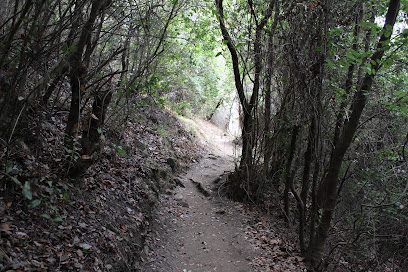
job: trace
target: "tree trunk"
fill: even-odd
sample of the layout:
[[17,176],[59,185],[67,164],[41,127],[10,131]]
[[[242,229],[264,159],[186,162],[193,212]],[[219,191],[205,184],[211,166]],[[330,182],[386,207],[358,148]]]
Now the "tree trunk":
[[82,61],[83,54],[85,47],[91,39],[92,31],[94,23],[100,13],[100,9],[105,1],[99,1],[93,0],[92,7],[90,15],[82,30],[79,41],[76,46],[76,50],[72,52],[68,62],[69,62],[71,71],[70,75],[71,93],[71,101],[67,124],[66,129],[66,133],[67,137],[66,142],[68,148],[72,150],[73,144],[72,139],[70,139],[79,129],[80,108],[81,98],[81,91],[85,89],[85,77],[87,72],[87,68],[83,65]]
[[367,101],[367,96],[371,90],[372,85],[374,78],[374,74],[376,74],[380,66],[380,62],[384,54],[384,44],[390,39],[399,9],[400,4],[400,0],[391,0],[387,11],[385,24],[383,29],[384,33],[377,44],[377,48],[371,59],[371,63],[376,63],[373,67],[372,73],[366,74],[358,91],[356,92],[352,106],[349,120],[345,125],[341,135],[330,160],[328,172],[323,182],[326,186],[325,195],[325,202],[323,208],[322,215],[313,244],[309,253],[313,268],[318,269],[320,265],[320,260],[323,253],[325,243],[327,239],[337,199],[337,189],[338,177],[344,156],[352,141],[358,126],[361,115]]
[[290,209],[289,204],[290,206],[289,193],[293,186],[293,174],[291,170],[292,163],[293,161],[296,148],[297,137],[299,132],[299,127],[298,125],[294,125],[292,131],[291,140],[290,145],[288,149],[288,158],[286,163],[285,172],[285,186],[283,200],[284,198],[284,210],[287,223],[288,221],[289,223],[290,215]]
[[215,113],[217,112],[217,110],[221,105],[223,103],[223,99],[221,98],[214,109],[212,110],[210,114],[206,117],[207,121],[210,121]]
[[94,100],[92,107],[92,115],[89,119],[89,121],[86,128],[83,129],[82,138],[82,155],[70,170],[69,175],[72,178],[76,178],[84,174],[87,170],[92,164],[94,160],[92,155],[99,149],[100,145],[100,141],[101,135],[100,130],[103,126],[105,119],[106,112],[108,108],[110,101],[112,97],[112,91],[107,91],[105,94],[95,95]]
[[[268,38],[268,56],[266,73],[265,92],[264,98],[265,102],[264,123],[264,148],[264,181],[265,181],[269,172],[269,165],[271,154],[272,154],[270,146],[271,137],[270,133],[271,112],[272,86],[272,79],[273,67],[274,61],[273,38],[279,18],[279,12],[275,12],[274,20]],[[263,190],[263,183],[258,188],[257,194],[259,197]],[[279,1],[275,1],[275,10],[279,10]]]
[[[254,62],[255,68],[255,76],[253,89],[250,101],[248,101],[245,95],[243,83],[242,84],[239,68],[239,60],[237,51],[232,39],[230,36],[225,24],[223,5],[223,0],[216,0],[216,6],[218,13],[218,17],[222,34],[225,41],[227,42],[227,46],[230,52],[233,66],[235,84],[243,111],[244,119],[242,131],[242,153],[239,168],[239,172],[240,180],[248,181],[248,179],[252,170],[252,154],[255,142],[253,135],[253,110],[258,100],[260,85],[260,76],[262,69],[261,46],[261,40],[263,33],[263,29],[271,16],[273,11],[274,1],[270,1],[268,8],[260,22],[257,21],[255,15],[256,27],[256,35],[254,43],[254,50],[255,58]],[[250,10],[254,13],[254,9]],[[251,3],[249,3],[251,7],[252,8]]]
[[308,145],[306,151],[304,155],[304,165],[302,179],[302,187],[300,195],[300,198],[303,205],[298,205],[299,211],[299,227],[298,231],[299,235],[299,241],[302,254],[306,253],[305,252],[305,239],[304,235],[305,231],[306,213],[304,207],[306,206],[308,193],[309,193],[310,181],[311,163],[312,165],[313,158],[316,153],[315,145],[316,141],[316,117],[313,115],[309,130],[308,141]]

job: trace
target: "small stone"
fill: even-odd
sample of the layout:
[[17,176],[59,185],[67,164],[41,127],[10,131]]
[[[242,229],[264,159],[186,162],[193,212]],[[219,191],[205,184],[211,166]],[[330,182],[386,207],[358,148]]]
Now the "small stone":
[[132,214],[134,212],[131,208],[127,207],[126,208],[127,212],[130,214]]
[[180,193],[178,193],[173,197],[177,200],[182,200],[184,198],[182,194]]

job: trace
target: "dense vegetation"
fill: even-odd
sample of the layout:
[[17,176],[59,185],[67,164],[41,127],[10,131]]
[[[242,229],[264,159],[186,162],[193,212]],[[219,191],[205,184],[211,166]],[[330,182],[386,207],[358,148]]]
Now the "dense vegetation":
[[[317,270],[327,268],[331,271],[348,267],[382,271],[386,268],[406,270],[408,249],[407,174],[408,117],[407,76],[407,20],[408,4],[407,0],[373,1],[354,0],[336,1],[331,0],[315,1],[202,0],[104,1],[5,0],[0,7],[0,137],[3,193],[13,184],[17,197],[27,199],[27,205],[35,209],[41,201],[32,197],[32,186],[46,180],[23,177],[19,169],[29,168],[21,158],[21,153],[28,153],[61,173],[58,178],[76,184],[100,157],[101,147],[106,140],[115,138],[141,119],[139,110],[155,105],[186,115],[211,117],[216,109],[231,102],[231,94],[236,93],[240,104],[242,135],[242,154],[236,172],[231,174],[228,181],[229,195],[238,200],[248,200],[269,209],[274,205],[282,205],[282,214],[288,225],[296,227],[302,252],[311,268]],[[127,153],[117,141],[113,146],[120,153]],[[54,139],[43,142],[46,134]]]
[[[308,264],[316,270],[331,265],[330,271],[349,263],[359,264],[368,269],[384,270],[387,262],[397,261],[401,267],[406,267],[406,228],[402,227],[406,219],[406,168],[407,122],[406,61],[405,54],[408,30],[401,30],[406,26],[406,4],[403,0],[400,13],[400,1],[381,2],[367,1],[317,1],[291,2],[269,1],[262,3],[255,1],[224,3],[220,0],[216,2],[218,18],[226,45],[231,54],[236,87],[243,111],[242,139],[244,144],[239,169],[231,177],[232,195],[238,199],[247,198],[264,203],[273,198],[282,199],[284,216],[288,224],[296,224],[301,248]],[[333,253],[343,251],[342,258]]]

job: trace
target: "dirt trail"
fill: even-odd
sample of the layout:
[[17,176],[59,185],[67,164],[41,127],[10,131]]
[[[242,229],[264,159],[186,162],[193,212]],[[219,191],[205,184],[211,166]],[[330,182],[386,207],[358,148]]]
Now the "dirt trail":
[[[223,131],[209,123],[198,120],[196,130],[205,137],[211,152],[184,174],[179,176],[185,188],[179,187],[176,191],[163,196],[152,228],[153,232],[147,243],[145,250],[148,256],[142,271],[163,271],[204,272],[211,271],[234,272],[247,272],[252,271],[250,261],[257,253],[245,238],[244,214],[239,213],[241,209],[235,208],[241,205],[219,196],[217,192],[211,191],[213,186],[212,182],[221,175],[232,170],[234,166],[232,137],[225,135]],[[198,188],[199,184],[205,189],[204,195]],[[205,196],[205,192],[210,192],[210,196]]]

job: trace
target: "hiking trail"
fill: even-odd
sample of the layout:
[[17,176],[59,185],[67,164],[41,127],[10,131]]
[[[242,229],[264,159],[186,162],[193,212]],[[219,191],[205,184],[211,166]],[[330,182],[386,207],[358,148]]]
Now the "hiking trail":
[[142,271],[174,271],[197,272],[218,271],[245,272],[252,271],[249,262],[257,254],[245,236],[245,228],[242,211],[242,204],[233,202],[219,195],[217,191],[212,191],[214,186],[213,181],[234,169],[234,153],[233,138],[214,125],[204,121],[197,121],[199,133],[203,136],[210,152],[184,174],[178,176],[186,188],[179,187],[174,191],[162,196],[153,223],[153,236],[145,248],[148,258]]

